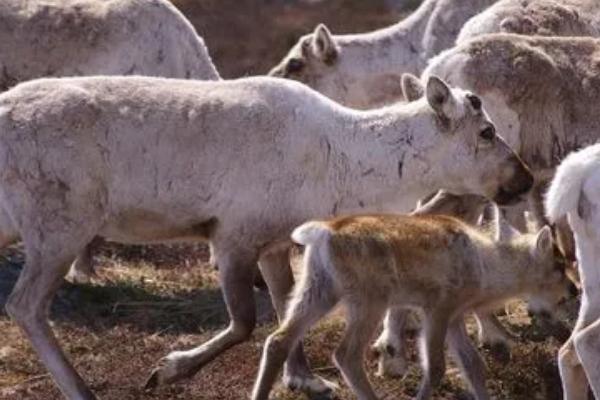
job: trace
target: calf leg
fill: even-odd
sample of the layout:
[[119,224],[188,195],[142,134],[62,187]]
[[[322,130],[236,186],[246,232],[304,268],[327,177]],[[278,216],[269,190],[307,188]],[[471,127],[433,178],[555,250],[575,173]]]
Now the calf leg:
[[447,337],[449,348],[461,368],[466,379],[475,395],[476,400],[488,400],[489,398],[485,385],[485,376],[486,366],[479,353],[468,336],[462,316],[454,319],[449,326]]
[[[76,236],[74,234],[71,240],[53,240],[48,238],[42,243],[37,240],[38,245],[34,245],[24,238],[26,258],[25,265],[9,298],[6,307],[7,312],[24,332],[30,341],[34,349],[66,398],[73,400],[83,400],[96,399],[92,393],[67,359],[54,335],[47,321],[47,315],[53,296],[63,281],[69,266],[77,254]],[[78,246],[83,248],[83,243]]]
[[345,381],[351,388],[359,400],[377,400],[377,397],[364,370],[364,353],[382,317],[385,306],[376,304],[369,304],[368,300],[362,299],[361,303],[348,304],[347,310],[348,320],[344,335],[340,344],[334,355],[334,359],[335,363],[340,370]]
[[406,327],[410,311],[402,308],[390,308],[387,312],[383,324],[383,330],[373,346],[378,358],[378,369],[377,373],[379,376],[402,377],[406,372],[408,364],[406,352]]
[[445,373],[445,367],[444,346],[448,323],[448,317],[450,313],[446,310],[435,310],[426,314],[423,323],[423,331],[421,339],[421,360],[424,372],[419,391],[417,396],[417,400],[422,400],[429,399],[432,395],[434,388],[438,386]]
[[[259,268],[268,286],[272,301],[280,323],[284,320],[288,296],[290,295],[294,282],[294,278],[290,266],[290,260],[289,247],[286,246],[275,250],[261,256],[259,260]],[[332,393],[336,385],[312,373],[303,350],[302,342],[298,340],[298,343],[290,352],[284,367],[283,380],[285,385],[292,390],[299,390],[305,393],[310,397],[325,397]]]
[[147,389],[162,384],[169,384],[181,379],[190,377],[196,373],[205,365],[222,353],[233,346],[248,339],[254,329],[256,318],[256,313],[253,289],[253,283],[255,267],[258,257],[251,251],[231,251],[226,255],[222,256],[216,252],[216,257],[219,268],[219,279],[231,321],[227,328],[205,343],[190,350],[172,352],[160,361],[157,367],[153,371],[146,384]]
[[475,315],[478,326],[478,338],[480,343],[492,350],[492,355],[500,361],[507,362],[510,360],[510,351],[515,343],[514,335],[507,330],[500,322],[494,314],[490,312],[484,313],[476,313]]
[[[277,377],[279,371],[291,352],[298,347],[298,342],[309,328],[331,310],[337,302],[337,298],[333,295],[333,289],[324,279],[312,283],[308,281],[312,278],[305,275],[306,281],[301,283],[302,290],[298,290],[299,295],[293,299],[287,311],[285,319],[277,330],[267,338],[263,352],[257,378],[254,386],[252,400],[266,400]],[[313,283],[320,286],[312,288]]]

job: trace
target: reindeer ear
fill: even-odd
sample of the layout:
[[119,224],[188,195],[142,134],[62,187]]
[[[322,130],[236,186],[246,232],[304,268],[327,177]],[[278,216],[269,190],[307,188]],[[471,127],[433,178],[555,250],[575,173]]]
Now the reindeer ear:
[[332,35],[328,28],[323,24],[319,24],[315,29],[313,35],[312,46],[313,54],[319,59],[326,63],[331,63],[336,59],[338,54],[338,50]]
[[404,73],[401,77],[401,86],[404,97],[407,102],[411,102],[423,97],[425,90],[421,82],[418,77],[412,74],[408,73]]
[[546,224],[538,233],[536,239],[536,251],[541,254],[546,253],[552,250],[553,242],[552,233],[551,228]]
[[428,103],[439,116],[449,117],[449,113],[448,111],[452,104],[453,100],[452,94],[448,85],[441,79],[435,76],[431,76],[428,81],[426,87],[426,91],[425,91]]

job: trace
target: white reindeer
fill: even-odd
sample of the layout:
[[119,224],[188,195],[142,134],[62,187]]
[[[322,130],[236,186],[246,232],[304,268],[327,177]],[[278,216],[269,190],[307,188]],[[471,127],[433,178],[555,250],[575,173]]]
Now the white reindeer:
[[[210,242],[231,320],[229,327],[203,345],[190,350],[173,352],[160,362],[147,385],[169,383],[192,375],[222,352],[249,337],[256,321],[252,289],[254,265],[258,262],[281,316],[290,285],[287,245],[279,245],[300,222],[316,216],[328,216],[353,210],[392,211],[405,209],[438,186],[457,192],[482,194],[504,204],[515,200],[533,185],[531,173],[497,134],[475,94],[451,88],[437,78],[429,79],[424,100],[367,112],[347,109],[302,85],[285,79],[253,78],[231,81],[207,82],[135,77],[94,77],[86,78],[43,79],[22,84],[0,95],[0,196],[2,243],[23,238],[27,262],[7,303],[7,311],[22,328],[65,396],[71,399],[92,399],[93,395],[64,356],[47,323],[46,312],[53,295],[74,257],[96,235],[126,243],[142,243],[201,238]],[[285,380],[308,392],[324,392],[330,388],[311,373],[299,346],[290,357]]]
[[116,0],[106,1],[84,0],[1,0],[0,5],[0,90],[5,90],[19,82],[47,76],[108,75],[142,75],[196,79],[219,79],[219,75],[212,62],[202,38],[198,36],[190,22],[168,0]]
[[298,80],[340,103],[350,107],[362,109],[383,106],[402,98],[400,83],[401,74],[405,72],[416,74],[420,73],[426,65],[428,59],[453,45],[462,26],[467,20],[497,0],[425,0],[418,9],[405,19],[392,26],[366,33],[343,35],[332,35],[327,27],[321,23],[311,34],[302,36],[279,64],[270,71],[270,75]]
[[570,338],[559,350],[559,366],[565,400],[587,400],[590,385],[596,399],[600,397],[600,267],[599,263],[600,255],[600,144],[596,144],[571,154],[560,164],[546,196],[545,205],[548,218],[553,222],[566,215],[575,237],[577,259],[582,287],[581,307],[575,327]]
[[511,33],[536,36],[585,36],[600,37],[600,2],[593,0],[501,0],[467,21],[462,28],[456,41],[458,43],[486,34],[495,33]]
[[[113,75],[142,75],[209,80],[216,80],[220,78],[202,38],[198,36],[191,24],[168,0],[117,0],[100,2],[89,0],[28,0],[3,0],[0,5],[0,91],[4,91],[20,82],[48,76]],[[92,244],[81,252],[67,276],[70,281],[87,283],[94,274],[92,262]]]

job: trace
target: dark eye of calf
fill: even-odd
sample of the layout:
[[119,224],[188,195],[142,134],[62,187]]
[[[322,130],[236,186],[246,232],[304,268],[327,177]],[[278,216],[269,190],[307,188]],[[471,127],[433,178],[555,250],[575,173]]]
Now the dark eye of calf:
[[302,60],[293,58],[288,61],[286,68],[286,72],[289,73],[296,73],[300,71],[304,68],[304,63]]
[[470,94],[468,95],[467,96],[467,100],[468,99],[472,106],[476,111],[480,111],[482,106],[482,104],[481,100],[478,96]]
[[491,141],[495,138],[496,134],[495,129],[493,126],[489,126],[480,132],[480,137],[485,140],[490,141]]

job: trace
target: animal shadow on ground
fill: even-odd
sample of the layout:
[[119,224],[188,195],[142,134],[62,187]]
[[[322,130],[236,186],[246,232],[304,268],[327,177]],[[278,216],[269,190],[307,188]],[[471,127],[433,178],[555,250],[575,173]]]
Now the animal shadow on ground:
[[[226,309],[217,280],[217,272],[207,262],[208,256],[204,245],[198,249],[185,246],[122,246],[104,243],[97,249],[94,263],[99,275],[89,284],[75,284],[65,281],[56,294],[50,313],[50,320],[83,326],[97,332],[119,325],[125,324],[138,331],[147,333],[166,332],[182,334],[218,329],[224,327],[228,320]],[[0,253],[0,316],[6,317],[5,304],[24,264],[24,256],[18,247],[13,247]],[[256,291],[259,321],[267,321],[274,318],[267,293]]]

